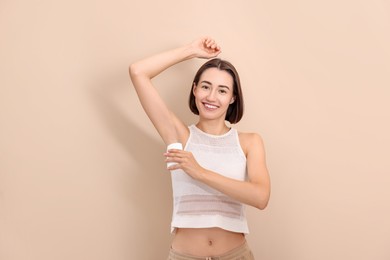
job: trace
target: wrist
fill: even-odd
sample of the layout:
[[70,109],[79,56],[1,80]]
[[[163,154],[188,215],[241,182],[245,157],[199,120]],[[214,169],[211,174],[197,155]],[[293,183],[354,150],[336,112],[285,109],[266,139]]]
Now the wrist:
[[198,173],[196,177],[196,180],[201,182],[205,182],[207,178],[210,173],[208,170],[202,167]]
[[184,54],[185,60],[195,58],[197,57],[197,54],[195,48],[191,45],[193,44],[188,44],[184,46],[183,45],[182,50]]

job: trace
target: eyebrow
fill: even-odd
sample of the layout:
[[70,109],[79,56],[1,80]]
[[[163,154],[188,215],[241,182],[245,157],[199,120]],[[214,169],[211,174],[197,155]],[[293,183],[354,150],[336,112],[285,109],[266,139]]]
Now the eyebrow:
[[[218,85],[218,87],[225,88],[229,90],[231,89],[227,86],[225,85]],[[208,81],[204,80],[202,81],[201,82],[201,83],[205,83],[211,85],[212,85],[212,83]]]

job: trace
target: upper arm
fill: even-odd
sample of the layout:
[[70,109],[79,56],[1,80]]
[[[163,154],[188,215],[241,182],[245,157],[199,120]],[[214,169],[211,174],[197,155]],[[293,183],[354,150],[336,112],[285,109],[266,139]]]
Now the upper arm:
[[150,78],[138,72],[134,66],[130,66],[129,70],[131,79],[143,108],[146,113],[166,145],[177,142],[185,143],[188,137],[189,133],[188,129],[181,120],[177,118],[175,114],[170,110],[157,91],[154,87]]

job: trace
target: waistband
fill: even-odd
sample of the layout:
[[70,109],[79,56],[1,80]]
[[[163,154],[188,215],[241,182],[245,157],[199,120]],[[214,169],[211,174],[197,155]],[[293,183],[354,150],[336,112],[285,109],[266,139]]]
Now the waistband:
[[180,260],[231,260],[236,258],[234,257],[239,257],[250,253],[251,251],[246,241],[245,243],[238,247],[228,252],[218,256],[203,257],[188,255],[174,251],[175,250],[171,248],[169,254],[169,258],[167,259]]

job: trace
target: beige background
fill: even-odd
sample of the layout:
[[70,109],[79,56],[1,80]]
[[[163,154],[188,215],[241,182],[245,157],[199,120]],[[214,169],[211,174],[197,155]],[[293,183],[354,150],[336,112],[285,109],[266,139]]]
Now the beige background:
[[[244,119],[236,127],[242,131],[261,132],[266,144],[268,164],[272,180],[272,194],[269,207],[264,211],[247,208],[251,232],[248,239],[257,259],[278,260],[326,260],[330,259],[367,260],[390,260],[390,162],[389,158],[390,136],[390,5],[388,1],[375,0],[287,1],[178,0],[166,1],[45,1],[0,0],[0,259],[5,260],[122,260],[129,259],[156,260],[165,259],[170,243],[171,190],[169,174],[164,170],[163,155],[164,145],[141,109],[128,77],[127,67],[133,60],[186,43],[201,35],[211,35],[219,41],[223,49],[222,56],[235,64],[241,75],[246,103]],[[195,120],[187,108],[187,95],[194,72],[202,60],[181,63],[155,80],[164,98],[187,124]]]

